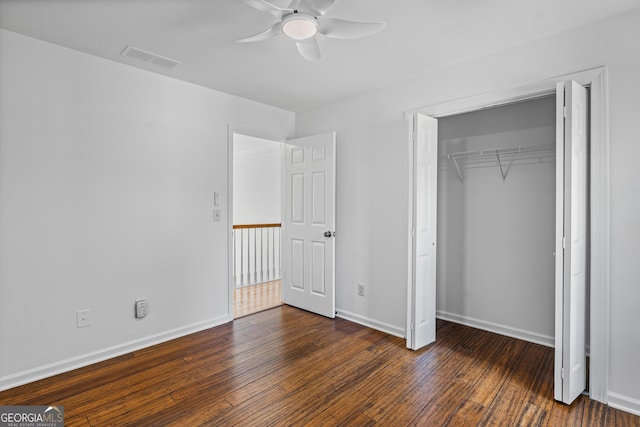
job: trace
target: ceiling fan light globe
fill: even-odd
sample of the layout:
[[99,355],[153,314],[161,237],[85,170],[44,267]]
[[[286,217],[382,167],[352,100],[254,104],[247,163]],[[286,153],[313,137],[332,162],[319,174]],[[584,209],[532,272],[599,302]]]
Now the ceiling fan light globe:
[[309,15],[294,13],[284,18],[282,24],[282,31],[285,36],[297,41],[309,39],[317,34],[318,30],[318,25],[316,19]]

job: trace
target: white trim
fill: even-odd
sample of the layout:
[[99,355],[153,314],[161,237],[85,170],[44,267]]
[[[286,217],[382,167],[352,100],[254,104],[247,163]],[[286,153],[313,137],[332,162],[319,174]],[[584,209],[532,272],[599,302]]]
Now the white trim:
[[[610,277],[610,187],[608,79],[606,67],[599,67],[566,75],[554,77],[540,82],[520,87],[492,92],[430,105],[410,110],[407,114],[421,113],[437,118],[473,111],[547,95],[554,93],[557,82],[573,80],[585,86],[590,86],[591,135],[590,144],[591,172],[590,180],[591,194],[591,224],[590,293],[591,297],[590,318],[590,344],[591,348],[589,384],[591,398],[604,403],[608,401],[609,342],[609,326],[610,306],[609,299]],[[409,289],[413,289],[411,273],[408,277]],[[413,210],[413,199],[410,192],[410,210]],[[413,152],[409,151],[410,163],[413,164]]]
[[590,368],[589,387],[590,397],[595,400],[606,403],[608,392],[610,318],[610,202],[609,111],[608,88],[608,73],[606,68],[601,68],[598,73],[591,78],[590,107],[591,128],[590,133],[590,225],[590,272]]
[[632,414],[640,416],[640,400],[609,391],[608,394],[609,399],[608,404],[612,407]]
[[364,326],[395,336],[405,339],[404,328],[377,321],[373,319],[350,312],[338,309],[336,311],[336,317],[338,317]]
[[228,124],[228,134],[227,155],[228,159],[227,196],[227,215],[228,221],[227,228],[228,238],[227,261],[227,267],[228,271],[227,275],[228,283],[228,319],[234,320],[234,300],[235,282],[234,277],[233,254],[233,173],[234,154],[233,145],[234,134],[236,133],[235,126]]
[[282,144],[278,141],[274,141],[274,145],[269,147],[266,143],[264,147],[258,147],[250,150],[238,152],[236,157],[241,158],[249,158],[258,157],[266,154],[270,154],[281,151],[281,147],[275,144]]
[[408,241],[407,298],[407,317],[405,327],[406,347],[412,349],[414,346],[414,337],[412,328],[410,327],[413,317],[414,303],[413,305],[414,281],[413,255],[414,225],[414,211],[413,207],[414,193],[414,168],[413,164],[414,156],[414,118],[415,114],[406,114],[405,115],[405,123],[407,135],[409,157],[408,155],[408,179],[409,183],[408,218]]
[[440,319],[455,323],[460,324],[514,338],[552,348],[554,347],[554,337],[504,325],[475,318],[442,311],[436,311],[436,317]]
[[571,74],[553,77],[542,81],[514,88],[505,89],[442,102],[423,106],[409,110],[406,114],[422,113],[435,118],[441,118],[454,115],[491,108],[507,104],[534,99],[554,94],[556,89],[556,83],[569,80],[574,80],[579,83],[587,86],[598,80],[601,75],[606,72],[606,67],[597,67],[595,68],[581,71]]
[[7,390],[18,386],[97,363],[106,360],[178,338],[211,328],[228,322],[227,316],[221,316],[171,330],[96,351],[12,374],[0,378],[0,391]]

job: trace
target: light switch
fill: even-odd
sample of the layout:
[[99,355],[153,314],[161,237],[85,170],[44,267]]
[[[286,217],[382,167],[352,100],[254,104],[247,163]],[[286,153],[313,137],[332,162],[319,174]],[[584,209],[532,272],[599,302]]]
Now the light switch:
[[217,191],[215,191],[214,194],[214,206],[219,206],[220,204],[219,196],[219,192]]

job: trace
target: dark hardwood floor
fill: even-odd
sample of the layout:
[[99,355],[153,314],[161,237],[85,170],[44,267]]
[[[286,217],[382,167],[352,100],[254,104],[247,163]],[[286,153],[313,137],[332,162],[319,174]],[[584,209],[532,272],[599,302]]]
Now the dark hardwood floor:
[[468,426],[481,425],[528,426],[640,426],[640,418],[582,397],[570,407],[553,401],[553,351],[549,348],[447,322],[438,322],[438,342],[418,352],[407,351],[404,340],[340,319],[328,319],[286,306],[282,306],[239,319],[234,322],[67,373],[0,393],[0,405],[64,405],[66,426],[86,425],[216,425],[266,426],[271,425],[385,425]]

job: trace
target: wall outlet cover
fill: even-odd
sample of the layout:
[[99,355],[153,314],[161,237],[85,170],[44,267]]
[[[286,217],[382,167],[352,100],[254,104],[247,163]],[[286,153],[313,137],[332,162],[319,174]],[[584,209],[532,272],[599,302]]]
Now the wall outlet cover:
[[147,300],[139,300],[135,302],[135,317],[138,318],[145,318],[148,312],[148,305]]

